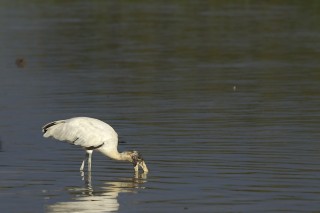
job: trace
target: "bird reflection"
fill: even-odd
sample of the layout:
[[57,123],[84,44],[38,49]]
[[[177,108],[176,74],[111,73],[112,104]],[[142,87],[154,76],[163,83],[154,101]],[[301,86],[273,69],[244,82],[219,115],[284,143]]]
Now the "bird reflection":
[[[88,213],[103,212],[110,212],[117,211],[120,205],[117,198],[118,198],[119,193],[134,193],[137,188],[143,188],[141,185],[147,181],[146,173],[139,174],[137,171],[132,178],[126,178],[115,181],[105,182],[102,187],[96,190],[93,189],[92,182],[91,172],[85,173],[81,171],[81,177],[85,184],[85,190],[83,190],[79,193],[75,193],[76,195],[74,199],[70,201],[58,202],[52,205],[48,206],[47,212],[84,212]],[[71,193],[74,194],[74,192]]]

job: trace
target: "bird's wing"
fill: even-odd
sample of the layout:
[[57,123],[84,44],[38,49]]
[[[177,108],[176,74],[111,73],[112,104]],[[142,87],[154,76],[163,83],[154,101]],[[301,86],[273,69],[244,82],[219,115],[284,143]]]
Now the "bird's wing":
[[80,117],[66,120],[55,121],[47,124],[43,127],[44,137],[52,137],[58,140],[62,141],[66,141],[72,144],[81,146],[88,149],[94,149],[99,147],[105,144],[109,146],[117,147],[118,136],[111,126],[99,120],[91,118]]

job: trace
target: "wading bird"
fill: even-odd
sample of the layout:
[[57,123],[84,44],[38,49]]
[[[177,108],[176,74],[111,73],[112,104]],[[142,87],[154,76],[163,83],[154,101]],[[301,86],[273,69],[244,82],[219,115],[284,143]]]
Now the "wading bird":
[[45,138],[51,137],[61,141],[65,141],[69,143],[74,145],[78,145],[85,149],[86,155],[81,165],[80,170],[83,171],[86,160],[88,163],[88,171],[91,171],[91,159],[93,150],[97,150],[106,156],[112,159],[122,161],[128,161],[134,164],[134,171],[138,171],[140,166],[144,172],[148,172],[148,169],[142,157],[139,152],[135,151],[126,151],[119,153],[117,148],[118,144],[118,136],[114,129],[109,125],[99,120],[94,118],[84,117],[77,117],[69,119],[54,121],[47,124],[42,127],[43,135]]

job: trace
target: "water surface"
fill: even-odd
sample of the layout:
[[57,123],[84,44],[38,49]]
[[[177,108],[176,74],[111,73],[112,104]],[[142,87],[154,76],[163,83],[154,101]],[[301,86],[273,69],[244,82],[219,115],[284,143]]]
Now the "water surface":
[[[5,1],[0,4],[0,86],[0,138],[0,201],[1,209],[6,212],[248,212],[315,212],[320,210],[319,133],[320,80],[319,65],[320,19],[318,2],[285,1],[281,3],[274,1],[267,3],[229,1],[160,2],[129,2],[107,1],[45,2],[29,1],[28,3]],[[74,146],[42,138],[41,128],[46,122],[75,116],[86,116],[95,117],[107,122],[116,129],[124,143],[119,146],[120,150],[136,149],[142,152],[151,171],[147,174],[135,174],[130,164],[111,161],[98,153],[93,154],[93,174],[82,174],[78,171],[85,152]],[[24,66],[16,66],[16,59],[24,59]]]

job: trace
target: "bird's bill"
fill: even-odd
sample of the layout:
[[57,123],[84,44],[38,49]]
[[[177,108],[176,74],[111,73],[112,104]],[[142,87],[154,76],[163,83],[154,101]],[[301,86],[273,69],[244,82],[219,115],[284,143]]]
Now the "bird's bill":
[[139,165],[143,170],[146,174],[148,171],[149,171],[144,161],[141,161],[139,164]]
[[135,172],[138,172],[140,166],[146,174],[148,171],[148,169],[144,161],[139,161],[141,162],[137,162],[136,166],[134,168]]

